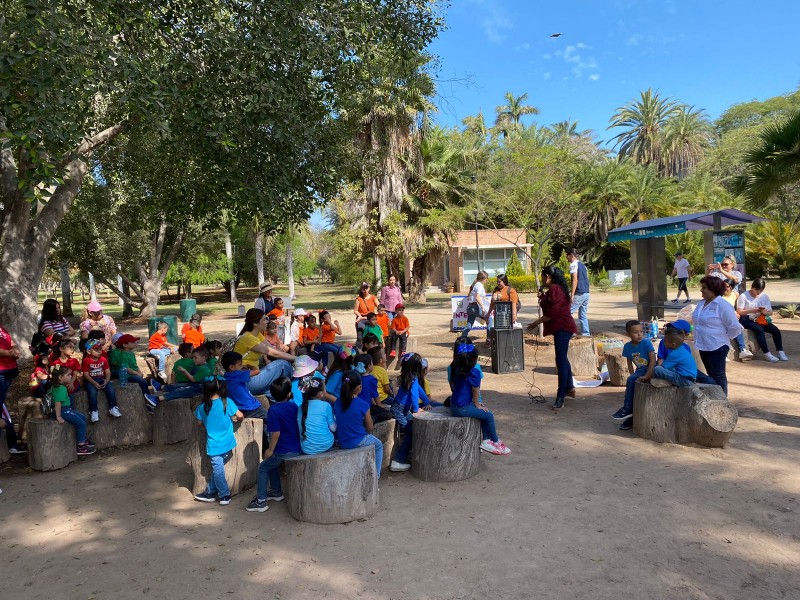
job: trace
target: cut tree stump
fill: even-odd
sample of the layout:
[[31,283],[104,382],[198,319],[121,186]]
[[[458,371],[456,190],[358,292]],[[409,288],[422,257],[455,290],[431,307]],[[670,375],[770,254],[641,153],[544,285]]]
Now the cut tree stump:
[[144,397],[140,387],[136,384],[130,383],[124,388],[119,385],[119,381],[114,381],[118,406],[122,414],[120,418],[111,417],[108,413],[108,401],[104,392],[98,392],[98,409],[100,420],[96,423],[91,423],[87,395],[85,389],[81,389],[73,397],[73,407],[87,416],[88,426],[88,438],[99,449],[114,447],[140,445],[146,444],[152,440],[153,428],[152,415],[147,411]]
[[181,398],[167,401],[163,400],[155,407],[153,414],[153,444],[159,446],[178,443],[189,439],[196,422],[192,408],[193,399],[187,398]]
[[[755,334],[751,331],[746,329],[743,332],[746,347],[753,355],[753,360],[766,360],[765,356],[757,342]],[[734,353],[735,359],[739,360],[739,352],[737,349]],[[771,336],[767,334],[767,343],[770,344]],[[732,342],[732,346],[736,346],[736,344]]]
[[17,416],[18,434],[21,440],[26,441],[27,431],[26,424],[29,419],[39,418],[43,418],[41,410],[41,400],[37,398],[29,397],[20,400],[17,406]]
[[299,521],[321,524],[347,523],[356,520],[370,518],[376,513],[378,505],[378,482],[375,461],[375,449],[372,445],[351,449],[335,449],[315,455],[303,455],[286,460],[286,483],[284,487],[288,511],[292,517]]
[[[258,475],[258,469],[262,455],[263,423],[261,419],[246,419],[233,424],[234,432],[237,444],[232,456],[225,468],[226,478],[232,495],[236,495],[257,483]],[[206,453],[206,431],[204,425],[196,424],[192,429],[186,461],[194,472],[193,494],[204,492],[211,477],[211,462]]]
[[373,430],[372,434],[382,442],[383,446],[383,452],[382,469],[388,468],[390,464],[399,432],[396,427],[396,422],[393,418],[385,421],[373,424]]
[[69,423],[60,424],[54,419],[30,419],[27,423],[27,453],[29,465],[33,470],[44,471],[50,471],[63,468],[73,462],[77,461],[77,453],[75,428]]
[[477,474],[480,468],[480,454],[481,432],[480,422],[475,418],[453,417],[448,407],[437,407],[429,411],[421,411],[414,416],[412,453],[411,454],[412,474],[421,481],[446,482],[465,480]]
[[572,370],[573,376],[578,377],[596,377],[598,373],[598,357],[595,345],[594,339],[586,336],[573,336],[569,343],[568,357]]
[[6,433],[4,428],[0,432],[0,464],[4,463],[9,461],[11,456],[9,450],[7,443],[7,438]]
[[708,447],[724,447],[728,441],[737,424],[738,416],[736,408],[727,398],[719,386],[713,385],[696,384],[689,387],[655,387],[647,383],[636,382],[633,406],[633,428],[636,435],[643,438],[662,443],[695,444]]
[[623,357],[621,350],[612,350],[604,354],[605,362],[609,375],[609,380],[612,385],[625,387],[627,383],[627,379],[630,374],[627,364],[627,358]]

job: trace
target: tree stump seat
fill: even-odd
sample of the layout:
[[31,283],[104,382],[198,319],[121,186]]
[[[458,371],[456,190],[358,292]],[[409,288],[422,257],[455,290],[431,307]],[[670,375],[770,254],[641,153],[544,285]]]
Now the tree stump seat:
[[284,490],[288,510],[291,516],[299,521],[321,524],[347,523],[356,520],[370,518],[376,513],[378,505],[378,481],[375,463],[375,449],[372,445],[346,450],[335,448],[323,453],[312,455],[302,455],[285,461],[286,479]]
[[11,456],[7,442],[7,438],[6,433],[4,428],[0,432],[0,464],[4,463],[9,461]]
[[399,436],[399,431],[396,426],[396,422],[393,418],[385,421],[373,424],[373,430],[372,434],[382,442],[383,446],[383,452],[382,469],[387,469],[390,465],[395,446]]
[[50,471],[63,468],[73,462],[77,461],[76,435],[74,426],[68,423],[60,424],[54,419],[36,418],[27,420],[27,454],[29,465],[33,470],[44,471]]
[[670,385],[665,387],[656,387],[648,383],[636,382],[633,406],[633,429],[636,436],[662,443],[695,444],[708,447],[724,447],[736,427],[738,416],[736,408],[727,398],[720,387],[716,385],[696,384],[689,387],[678,387]]
[[98,450],[113,447],[143,445],[152,441],[153,429],[152,417],[146,407],[146,402],[140,387],[136,384],[130,383],[125,387],[121,387],[117,379],[112,383],[115,387],[118,406],[122,414],[120,418],[111,417],[108,413],[108,400],[104,391],[98,392],[98,411],[100,419],[97,423],[91,423],[87,394],[85,389],[81,389],[73,396],[72,403],[75,410],[81,412],[87,417],[88,425],[88,437],[96,446]]
[[587,336],[573,336],[570,342],[568,352],[568,359],[570,363],[574,377],[597,377],[599,366],[598,364],[599,360],[594,339]]
[[195,426],[196,419],[193,413],[193,404],[194,398],[181,398],[173,400],[163,400],[153,409],[153,432],[152,437],[154,445],[160,446],[178,443],[189,439]]
[[411,454],[412,474],[421,481],[446,482],[465,480],[477,474],[480,469],[480,454],[481,432],[480,421],[474,418],[454,417],[448,407],[436,407],[431,410],[417,413],[414,417],[412,450]]
[[604,359],[609,375],[609,381],[612,385],[625,387],[627,383],[627,379],[630,375],[627,363],[627,358],[623,357],[621,349],[615,349],[604,353]]
[[[259,419],[251,419],[247,418],[240,422],[233,423],[234,433],[237,444],[232,456],[225,468],[226,478],[232,495],[236,495],[256,484],[258,477],[258,468],[262,458],[263,448],[263,421]],[[211,477],[211,463],[206,451],[206,430],[202,424],[196,423],[196,418],[189,437],[189,449],[186,460],[194,474],[192,493],[196,494],[205,490]]]
[[[745,342],[745,346],[753,355],[752,360],[766,360],[766,359],[756,339],[754,332],[746,329],[743,332]],[[738,348],[732,352],[736,360],[742,360],[740,357],[740,352]],[[769,345],[771,341],[771,336],[767,334],[767,341]],[[732,347],[736,347],[738,345],[733,342]]]

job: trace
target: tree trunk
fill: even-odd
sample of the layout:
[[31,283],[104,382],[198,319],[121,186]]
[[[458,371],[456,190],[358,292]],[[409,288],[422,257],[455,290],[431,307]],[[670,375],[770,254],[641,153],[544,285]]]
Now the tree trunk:
[[613,350],[604,353],[605,360],[609,375],[609,380],[612,385],[625,387],[627,383],[627,379],[630,374],[627,365],[627,359],[623,357],[620,350]]
[[185,286],[185,299],[191,299],[192,297],[192,286],[191,282],[187,282]]
[[97,298],[96,288],[94,275],[90,271],[88,274],[89,290],[90,300],[94,302]]
[[255,258],[258,283],[259,287],[265,281],[264,266],[264,234],[260,231],[256,231],[254,244],[255,248]]
[[152,317],[157,315],[157,310],[160,297],[160,293],[161,283],[156,279],[151,277],[146,279],[142,282],[142,298],[143,302],[141,308],[140,316],[145,317]]
[[480,454],[481,432],[480,420],[470,418],[454,417],[447,407],[437,407],[430,411],[420,413],[414,417],[414,424],[412,454],[412,475],[423,481],[445,482],[465,480],[477,474],[480,469]]
[[374,424],[372,434],[382,442],[383,446],[383,454],[382,469],[389,468],[396,443],[398,439],[399,432],[396,427],[396,422],[394,418],[388,420],[379,422]]
[[70,285],[69,268],[67,263],[62,263],[59,270],[61,285],[61,292],[62,298],[61,307],[63,316],[73,316],[72,301],[72,295]]
[[178,443],[189,439],[196,422],[192,409],[193,399],[187,398],[180,398],[172,400],[160,402],[153,412],[153,446],[159,446]]
[[[123,290],[123,285],[124,283],[122,278],[119,274],[117,277],[117,285],[120,290]],[[118,296],[118,305],[120,306],[124,306],[125,301],[124,300],[121,296]],[[121,268],[118,264],[118,269],[122,270],[121,269]]]
[[290,301],[293,306],[293,301],[295,297],[295,287],[293,267],[293,230],[289,228],[288,239],[286,249],[287,272],[288,286],[288,294]]
[[372,517],[378,509],[378,485],[375,461],[374,446],[365,446],[346,450],[334,449],[320,454],[300,456],[286,460],[286,503],[289,514],[299,521],[322,524],[346,523]]
[[27,424],[27,453],[29,465],[33,470],[44,471],[50,471],[60,469],[77,460],[76,436],[74,427],[68,423],[60,424],[55,419],[32,419]]
[[7,442],[7,438],[5,428],[0,431],[0,464],[5,463],[9,461],[11,456],[9,450]]
[[598,373],[598,357],[593,337],[588,337],[574,336],[570,342],[568,352],[568,359],[570,363],[573,375],[576,377],[596,377]]
[[229,285],[230,301],[232,303],[237,303],[238,301],[236,290],[236,284],[233,269],[233,253],[230,233],[226,228],[224,235],[225,251]]
[[376,248],[373,251],[373,268],[375,285],[374,288],[376,292],[380,290],[382,286],[382,279],[381,260]]
[[[98,409],[100,420],[95,423],[89,422],[87,436],[100,449],[115,447],[144,445],[151,441],[153,432],[152,419],[146,408],[145,400],[140,387],[132,382],[125,387],[121,387],[118,380],[114,380],[113,384],[115,388],[119,409],[123,416],[119,418],[111,417],[108,413],[108,402],[106,394],[100,390],[98,394]],[[76,411],[83,412],[87,417],[90,415],[86,390],[82,389],[73,395],[73,406]]]

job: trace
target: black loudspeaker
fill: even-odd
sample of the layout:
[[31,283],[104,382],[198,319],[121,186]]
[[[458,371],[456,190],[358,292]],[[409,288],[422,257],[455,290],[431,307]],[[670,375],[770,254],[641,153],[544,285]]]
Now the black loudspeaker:
[[508,301],[499,301],[494,304],[495,315],[494,324],[494,329],[511,329],[513,325],[512,318],[512,303]]
[[513,372],[519,372],[524,370],[524,351],[523,330],[520,328],[501,330],[493,329],[491,333],[492,335],[491,358],[491,367],[494,374],[501,374]]

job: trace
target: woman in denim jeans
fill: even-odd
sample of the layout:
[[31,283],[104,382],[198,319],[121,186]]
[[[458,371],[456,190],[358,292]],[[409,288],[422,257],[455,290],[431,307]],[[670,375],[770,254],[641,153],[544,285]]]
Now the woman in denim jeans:
[[564,274],[558,267],[550,265],[542,268],[542,286],[539,291],[539,303],[542,314],[539,318],[528,326],[528,330],[534,330],[540,324],[544,324],[544,336],[553,335],[555,347],[556,366],[558,375],[558,385],[557,396],[552,408],[557,411],[563,408],[566,395],[575,398],[571,366],[568,359],[568,351],[570,339],[577,333],[576,323],[572,317],[570,294]]

